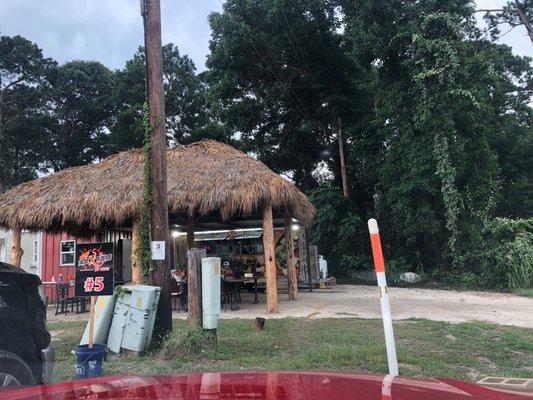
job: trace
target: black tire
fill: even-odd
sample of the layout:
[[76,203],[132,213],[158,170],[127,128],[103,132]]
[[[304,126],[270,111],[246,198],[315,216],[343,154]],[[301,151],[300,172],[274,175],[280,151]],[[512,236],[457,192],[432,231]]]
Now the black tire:
[[31,369],[24,360],[14,353],[8,351],[0,350],[0,387],[6,386],[27,385],[35,385],[35,380]]

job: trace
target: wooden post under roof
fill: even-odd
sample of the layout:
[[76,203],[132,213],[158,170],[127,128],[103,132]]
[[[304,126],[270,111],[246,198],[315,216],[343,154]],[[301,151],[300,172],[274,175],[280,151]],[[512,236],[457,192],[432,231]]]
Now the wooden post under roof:
[[11,259],[10,261],[13,266],[20,267],[21,263],[21,259],[24,252],[21,246],[21,239],[22,231],[19,226],[15,226],[12,230],[12,238]]
[[188,250],[190,250],[195,247],[194,246],[194,240],[195,222],[194,215],[188,215],[187,218],[187,240]]
[[278,298],[277,287],[276,272],[275,249],[273,223],[272,207],[270,202],[264,206],[263,215],[263,240],[264,258],[266,282],[267,306],[267,313],[278,313]]
[[132,223],[132,229],[131,252],[131,264],[132,274],[131,272],[132,283],[136,284],[142,282],[142,276],[138,259],[138,252],[140,237],[140,226],[139,219],[135,218]]
[[296,268],[295,266],[294,249],[292,231],[292,218],[286,211],[285,216],[285,239],[286,261],[287,267],[288,289],[289,300],[293,300],[293,301],[298,299],[298,286]]

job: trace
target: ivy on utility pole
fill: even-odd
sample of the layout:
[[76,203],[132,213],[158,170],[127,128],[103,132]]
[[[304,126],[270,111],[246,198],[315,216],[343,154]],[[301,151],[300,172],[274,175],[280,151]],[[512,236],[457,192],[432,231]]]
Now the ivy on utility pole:
[[165,260],[152,260],[153,266],[153,283],[161,288],[161,293],[159,301],[154,330],[155,337],[162,338],[172,330],[172,318],[170,284],[169,231],[167,185],[167,157],[163,76],[161,30],[160,0],[141,0],[141,13],[143,17],[145,37],[147,98],[148,102],[149,121],[152,128],[150,136],[150,170],[152,190],[151,225],[152,240],[165,243]]

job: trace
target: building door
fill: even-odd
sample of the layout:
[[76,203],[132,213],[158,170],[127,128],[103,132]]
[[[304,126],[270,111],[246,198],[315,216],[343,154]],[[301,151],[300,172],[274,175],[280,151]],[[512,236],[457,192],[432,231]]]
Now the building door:
[[131,240],[127,239],[122,239],[122,280],[126,282],[131,282],[132,278],[131,259]]

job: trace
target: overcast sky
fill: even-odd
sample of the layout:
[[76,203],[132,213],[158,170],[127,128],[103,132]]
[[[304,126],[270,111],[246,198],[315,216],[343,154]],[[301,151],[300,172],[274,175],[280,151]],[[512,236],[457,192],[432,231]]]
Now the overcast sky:
[[[61,63],[75,59],[96,60],[111,68],[121,68],[143,42],[142,21],[139,11],[139,0],[0,0],[0,35],[21,35],[38,44],[43,50],[45,56],[53,58]],[[193,60],[200,71],[204,69],[210,35],[210,28],[207,20],[209,12],[221,10],[221,0],[162,0],[162,31],[163,43],[171,42],[177,44],[182,54],[188,54]],[[533,57],[533,46],[526,36],[525,28],[519,27],[504,37],[501,41],[512,46],[516,54]],[[494,8],[506,2],[499,0],[477,0],[481,8]]]

